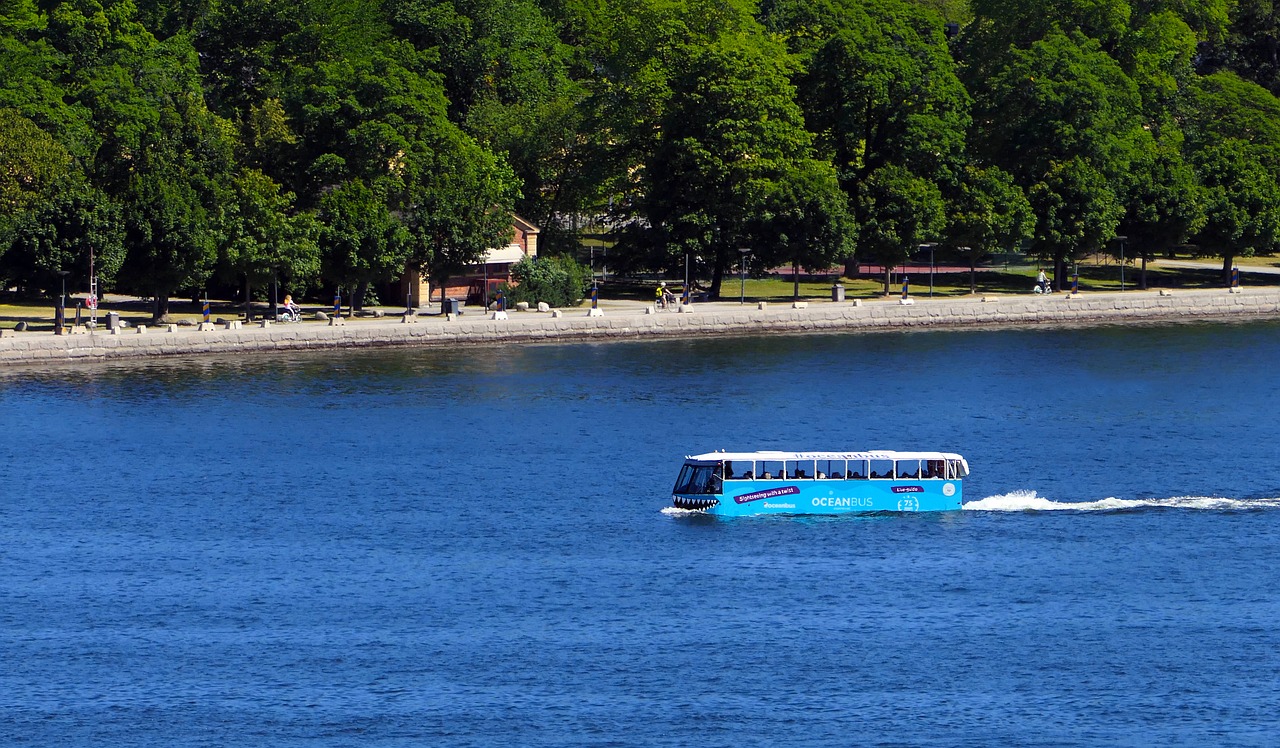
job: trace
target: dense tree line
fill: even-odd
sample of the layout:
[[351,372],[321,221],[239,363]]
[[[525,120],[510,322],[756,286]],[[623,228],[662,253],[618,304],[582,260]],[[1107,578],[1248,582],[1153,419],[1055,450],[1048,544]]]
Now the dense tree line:
[[851,255],[892,268],[923,242],[975,264],[991,252],[1019,248],[1055,264],[1059,278],[1080,255],[1120,248],[1143,260],[1186,242],[1223,259],[1224,273],[1236,257],[1273,250],[1280,236],[1280,25],[1270,5],[1254,0],[1059,0],[627,0],[0,0],[0,282],[34,291],[87,285],[91,252],[102,288],[153,297],[161,317],[172,294],[195,294],[212,283],[243,288],[246,299],[277,282],[296,292],[342,287],[358,305],[367,289],[415,266],[446,280],[505,238],[513,210],[544,228],[543,247],[552,252],[575,249],[584,223],[601,224],[615,244],[609,260],[620,271],[692,272],[711,281],[713,296],[749,248],[755,266],[821,267]]

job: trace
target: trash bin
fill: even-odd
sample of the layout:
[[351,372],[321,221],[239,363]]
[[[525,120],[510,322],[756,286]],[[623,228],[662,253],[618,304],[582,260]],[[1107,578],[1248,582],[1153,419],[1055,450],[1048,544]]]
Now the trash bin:
[[446,314],[458,315],[461,314],[461,304],[460,300],[453,298],[448,298],[444,300],[442,312]]
[[106,327],[109,331],[117,329],[120,325],[120,318],[118,312],[108,312],[106,315]]
[[835,283],[832,287],[832,302],[841,302],[845,301],[845,287],[839,283]]

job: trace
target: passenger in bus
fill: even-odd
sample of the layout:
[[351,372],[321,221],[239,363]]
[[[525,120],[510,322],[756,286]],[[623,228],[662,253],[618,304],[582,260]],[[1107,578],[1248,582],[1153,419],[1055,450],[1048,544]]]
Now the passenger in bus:
[[803,469],[797,468],[794,472],[793,478],[798,479],[804,479],[808,477]]
[[752,470],[748,470],[743,473],[742,478],[744,480],[754,480],[754,474]]
[[844,477],[842,473],[837,472],[833,472],[831,476],[832,479],[843,479]]

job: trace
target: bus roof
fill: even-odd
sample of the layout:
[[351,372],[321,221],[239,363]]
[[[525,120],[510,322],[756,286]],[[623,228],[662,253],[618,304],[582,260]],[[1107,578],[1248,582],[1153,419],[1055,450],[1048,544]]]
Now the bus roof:
[[906,460],[918,459],[927,460],[935,460],[944,459],[965,461],[961,454],[926,451],[870,451],[848,452],[807,452],[773,451],[766,450],[751,452],[716,452],[687,456],[686,460],[704,462],[763,460],[783,461],[788,460]]

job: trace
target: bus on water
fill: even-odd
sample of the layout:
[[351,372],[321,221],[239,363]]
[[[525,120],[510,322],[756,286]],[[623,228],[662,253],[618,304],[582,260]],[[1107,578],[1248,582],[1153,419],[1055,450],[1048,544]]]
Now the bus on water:
[[803,452],[759,451],[755,452],[716,452],[686,457],[672,493],[674,507],[716,515],[733,516],[768,514],[837,514],[853,512],[907,512],[959,510],[963,502],[962,480],[969,472],[966,460],[958,454],[939,452]]

